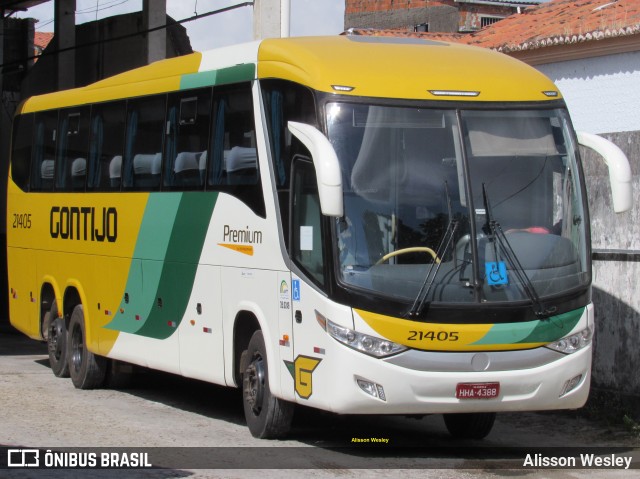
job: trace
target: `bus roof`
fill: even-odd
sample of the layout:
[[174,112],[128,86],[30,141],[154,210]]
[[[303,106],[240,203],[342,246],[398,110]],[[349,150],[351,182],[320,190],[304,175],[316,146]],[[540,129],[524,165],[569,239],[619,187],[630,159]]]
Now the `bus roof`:
[[[266,40],[261,44],[258,59],[258,78],[274,77],[287,79],[301,83],[320,91],[336,93],[334,85],[353,88],[351,95],[392,98],[434,100],[439,99],[489,101],[542,101],[559,98],[560,94],[554,84],[537,70],[513,58],[487,49],[458,44],[412,38],[351,36],[307,37]],[[455,92],[480,92],[476,97],[433,95],[430,91]],[[544,91],[556,93],[550,98]]]
[[423,39],[356,36],[335,36],[331,37],[299,37],[263,40],[164,60],[117,75],[84,87],[33,97],[22,104],[21,113],[98,102],[257,78],[277,78],[294,81],[324,92],[373,97],[428,100],[515,101],[547,101],[561,98],[557,88],[548,78],[533,68],[508,56],[482,48]]

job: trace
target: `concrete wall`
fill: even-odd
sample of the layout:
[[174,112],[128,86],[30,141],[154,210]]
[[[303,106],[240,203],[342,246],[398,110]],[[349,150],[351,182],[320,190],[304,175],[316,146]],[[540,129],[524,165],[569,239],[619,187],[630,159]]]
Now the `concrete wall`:
[[537,66],[558,85],[566,99],[576,129],[599,134],[612,141],[622,149],[630,160],[633,177],[634,206],[631,211],[620,214],[613,213],[607,168],[600,157],[594,153],[583,149],[583,159],[591,217],[592,245],[595,252],[593,264],[593,298],[596,314],[596,328],[592,398],[596,406],[619,413],[628,412],[640,421],[640,296],[640,182],[640,78],[640,51],[582,60]]
[[552,79],[561,90],[569,107],[576,129],[600,134],[610,132],[640,131],[640,60],[640,51],[635,52],[535,66]]

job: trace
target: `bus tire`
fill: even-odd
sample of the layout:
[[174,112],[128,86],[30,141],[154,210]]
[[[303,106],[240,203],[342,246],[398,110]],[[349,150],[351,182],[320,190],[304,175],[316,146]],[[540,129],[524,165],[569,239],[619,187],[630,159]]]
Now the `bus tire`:
[[272,395],[269,386],[267,356],[262,331],[258,330],[252,335],[246,351],[247,365],[242,374],[243,402],[244,413],[249,430],[254,437],[265,439],[272,439],[284,437],[290,431],[294,408],[294,404],[278,398]]
[[106,358],[95,355],[88,350],[86,342],[86,333],[82,303],[73,309],[69,325],[68,346],[68,354],[69,372],[74,386],[79,389],[93,389],[101,387],[104,383],[106,371],[107,362]]
[[68,336],[64,318],[58,317],[57,303],[54,301],[51,306],[50,310],[46,312],[43,321],[43,325],[46,330],[46,336],[50,367],[55,376],[63,378],[69,377],[69,369],[67,357],[67,349]]
[[444,421],[448,431],[453,437],[463,439],[483,439],[489,434],[493,427],[497,413],[458,413],[456,414],[444,414]]

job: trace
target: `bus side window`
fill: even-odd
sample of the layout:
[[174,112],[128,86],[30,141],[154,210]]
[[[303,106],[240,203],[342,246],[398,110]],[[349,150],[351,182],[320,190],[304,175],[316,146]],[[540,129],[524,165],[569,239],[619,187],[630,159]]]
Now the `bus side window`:
[[87,188],[91,190],[100,191],[119,190],[121,182],[121,168],[124,145],[126,105],[124,101],[96,104],[92,107],[91,124],[91,136],[89,148],[89,159]]
[[318,285],[324,285],[325,281],[324,274],[324,269],[322,233],[322,220],[315,169],[310,159],[298,154],[293,160],[292,197],[292,258]]
[[211,88],[199,90],[169,94],[167,116],[167,126],[165,140],[163,185],[172,189],[203,189],[206,170],[207,150],[210,125]]
[[238,198],[246,204],[257,214],[264,217],[265,213],[264,199],[261,185],[256,140],[252,92],[250,83],[225,87],[214,88],[213,108],[213,117],[211,139],[211,157],[208,167],[208,186],[213,189],[227,192]]
[[254,184],[258,183],[258,171],[257,152],[255,142],[255,132],[251,92],[247,84],[247,88],[223,88],[215,92],[214,110],[215,120],[212,138],[212,148],[213,160],[209,178],[210,185]]
[[32,162],[30,185],[32,190],[39,191],[52,191],[54,184],[54,177],[55,163],[58,110],[41,112],[35,115],[33,164]]
[[160,186],[162,151],[162,146],[164,133],[165,107],[166,99],[165,95],[135,99],[129,102],[128,106],[124,162],[122,172],[123,187],[131,189],[153,191],[159,190]]
[[295,83],[281,80],[263,80],[261,84],[269,133],[269,137],[282,226],[286,246],[289,248],[289,223],[290,175],[292,159],[298,153],[309,154],[299,140],[291,135],[287,127],[289,121],[301,122],[317,126],[313,94],[309,89]]
[[16,117],[13,133],[11,165],[11,177],[15,184],[24,191],[28,191],[31,162],[34,114],[24,114]]
[[56,190],[65,191],[84,191],[85,185],[89,140],[89,107],[61,110],[59,116],[57,154]]

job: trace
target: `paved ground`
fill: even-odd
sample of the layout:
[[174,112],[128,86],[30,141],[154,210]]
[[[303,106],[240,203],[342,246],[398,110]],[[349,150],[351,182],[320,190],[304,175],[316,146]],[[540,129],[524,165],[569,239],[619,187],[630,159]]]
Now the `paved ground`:
[[[134,388],[122,391],[110,390],[78,391],[68,379],[55,378],[49,369],[45,345],[28,339],[0,324],[0,445],[13,448],[18,447],[90,452],[104,452],[108,446],[120,451],[149,453],[153,464],[166,469],[126,470],[91,470],[91,477],[108,478],[194,478],[303,477],[308,479],[331,477],[347,478],[365,476],[374,479],[402,474],[402,478],[425,477],[501,477],[505,475],[558,478],[611,477],[640,477],[640,441],[623,429],[588,420],[575,414],[544,413],[500,414],[493,431],[485,441],[461,441],[450,438],[439,415],[419,420],[395,417],[344,417],[303,409],[297,410],[292,433],[287,441],[264,441],[253,439],[244,423],[239,391],[150,371],[138,375]],[[522,466],[528,453],[535,462],[537,452],[546,457],[562,457],[568,452],[572,454],[595,454],[602,457],[631,458],[631,471],[619,467],[592,469],[553,469]],[[0,478],[53,478],[88,477],[87,471],[13,469],[0,469]],[[377,446],[370,444],[351,450],[353,437],[387,439],[389,443]]]

